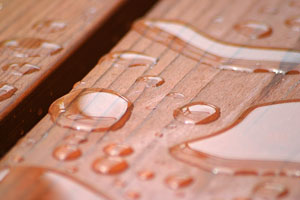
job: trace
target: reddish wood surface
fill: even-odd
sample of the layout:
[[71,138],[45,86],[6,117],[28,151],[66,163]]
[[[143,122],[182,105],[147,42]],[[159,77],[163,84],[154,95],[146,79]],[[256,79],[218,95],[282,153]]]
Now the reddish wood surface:
[[[249,73],[226,70],[221,70],[190,58],[168,46],[177,42],[171,39],[169,44],[163,44],[150,39],[144,35],[132,29],[112,51],[136,51],[158,59],[158,63],[152,67],[119,67],[103,64],[102,59],[95,67],[83,80],[85,84],[77,85],[75,89],[86,88],[104,88],[115,91],[127,97],[134,105],[130,118],[123,127],[115,131],[95,132],[88,133],[87,142],[77,145],[83,154],[76,159],[68,161],[59,161],[53,157],[54,148],[65,143],[65,137],[79,132],[58,125],[53,122],[48,114],[8,153],[0,163],[2,167],[37,166],[59,170],[81,181],[113,199],[228,199],[232,200],[245,199],[275,198],[286,199],[298,199],[300,195],[299,190],[300,183],[298,179],[285,176],[272,176],[240,175],[236,176],[215,174],[176,159],[170,155],[169,149],[174,146],[190,140],[211,134],[235,122],[242,112],[252,106],[275,101],[299,99],[299,75],[286,75],[271,73]],[[277,47],[295,50],[299,49],[299,32],[292,30],[285,25],[285,20],[291,16],[297,15],[299,10],[295,1],[264,1],[204,0],[200,1],[190,0],[165,0],[158,3],[154,9],[149,12],[145,19],[179,20],[189,24],[208,35],[222,41],[243,45],[249,45],[257,47]],[[187,125],[180,123],[173,118],[173,111],[189,103],[198,101],[210,103],[220,108],[221,114],[217,120],[211,123],[203,125]],[[106,154],[102,151],[108,144],[118,143],[130,146],[135,151],[123,159],[128,163],[128,169],[123,171],[124,164],[113,170],[122,172],[112,175],[105,175],[97,173],[92,169],[96,161]],[[255,20],[266,23],[272,27],[273,33],[268,37],[260,39],[250,39],[234,30],[234,25],[247,20]],[[163,78],[166,82],[158,87],[144,88],[134,82],[142,75],[155,75]],[[285,189],[260,191],[256,189],[266,182],[273,182]],[[155,174],[153,178],[146,181],[141,180],[138,175],[141,170],[149,170]],[[181,92],[185,98],[176,100],[165,96],[171,92]],[[186,178],[181,181],[170,184],[172,175],[181,175]],[[264,8],[278,10],[275,14],[261,12]],[[26,191],[21,189],[17,191],[25,197],[30,197]],[[18,181],[12,174],[8,180]],[[0,195],[8,191],[0,188]],[[223,18],[221,22],[215,21],[219,17]],[[15,192],[14,188],[10,186],[10,192]],[[203,60],[208,60],[204,55]]]

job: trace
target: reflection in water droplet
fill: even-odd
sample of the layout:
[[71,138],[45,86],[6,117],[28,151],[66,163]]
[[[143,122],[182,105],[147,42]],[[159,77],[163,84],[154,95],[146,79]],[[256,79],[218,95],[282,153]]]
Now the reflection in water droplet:
[[0,81],[0,101],[2,101],[9,98],[10,97],[17,91],[17,90],[18,89],[13,86]]
[[300,16],[293,16],[295,17],[291,17],[286,20],[285,23],[289,28],[295,31],[300,31]]
[[141,197],[140,193],[139,193],[135,191],[127,191],[126,194],[126,198],[132,200],[136,200],[140,198]]
[[253,190],[253,195],[256,197],[260,197],[264,199],[276,199],[287,195],[288,194],[288,190],[286,186],[280,183],[272,182],[262,182],[255,186]]
[[158,59],[138,52],[130,51],[123,51],[119,52],[113,52],[109,54],[108,55],[109,58],[115,60],[115,66],[120,66],[137,67],[141,66],[148,67],[153,67],[153,65],[157,64],[158,60]]
[[247,22],[240,23],[238,24],[234,27],[236,31],[244,35],[249,38],[254,39],[264,38],[270,36],[272,33],[272,28],[268,25],[260,22],[252,21],[245,21]]
[[106,145],[103,149],[103,150],[107,155],[112,156],[125,156],[129,155],[133,153],[133,149],[129,146],[123,144],[119,144],[113,143],[112,144]]
[[[68,199],[76,200],[89,199],[94,199],[101,200],[108,199],[106,196],[99,192],[98,186],[96,189],[91,186],[72,177],[58,171],[45,168],[38,167],[20,166],[9,168],[8,174],[6,171],[6,176],[3,180],[0,185],[0,196],[6,199],[20,199],[24,200],[41,199],[65,200]],[[1,180],[1,175],[3,171],[0,171],[0,182]],[[12,188],[11,183],[14,183]]]
[[300,138],[299,132],[300,126],[298,122],[298,118],[300,110],[300,99],[291,100],[268,103],[251,107],[246,110],[230,125],[216,132],[197,139],[192,140],[176,146],[170,149],[171,154],[176,158],[199,168],[210,171],[215,174],[242,175],[279,176],[287,176],[300,177],[300,158],[298,142]]
[[4,71],[10,71],[11,73],[11,74],[19,76],[27,74],[31,74],[32,73],[40,70],[40,67],[31,64],[25,63],[15,63],[11,64],[8,64],[3,66],[2,69]]
[[220,109],[217,107],[213,105],[208,104],[201,102],[195,102],[186,105],[182,107],[175,110],[174,111],[173,115],[175,119],[183,123],[188,124],[205,124],[210,123],[218,119],[220,115]]
[[1,53],[5,52],[13,54],[16,57],[20,57],[22,58],[27,57],[33,57],[48,56],[53,55],[61,51],[63,49],[60,45],[52,43],[42,39],[36,38],[21,38],[17,39],[7,40],[0,43]]
[[166,176],[165,182],[168,187],[172,189],[178,189],[189,186],[193,181],[193,178],[190,176],[186,174],[177,174],[175,175],[171,175],[167,177]]
[[10,169],[6,168],[2,169],[0,171],[0,183],[1,183],[10,171]]
[[[227,42],[223,42],[198,31],[190,25],[182,22],[167,20],[155,20],[148,19],[137,21],[134,25],[134,30],[155,41],[159,42],[188,57],[197,61],[204,56],[211,63],[218,62],[212,66],[227,65],[239,66],[247,69],[246,72],[252,72],[257,69],[265,69],[272,73],[280,70],[284,74],[291,70],[295,70],[300,71],[300,52],[294,50],[279,48],[266,48],[262,47],[241,45]],[[266,36],[270,33],[269,27],[258,23],[259,30],[265,30],[265,33],[261,32],[252,32],[255,33],[260,33],[259,37]],[[255,27],[256,24],[252,26],[250,23],[249,27]],[[259,62],[259,67],[255,64]]]
[[77,132],[79,133],[73,133],[65,137],[64,139],[66,143],[76,145],[81,144],[87,142],[88,138],[87,140],[87,134],[82,132]]
[[131,102],[124,97],[113,91],[99,88],[91,88],[87,89],[81,89],[75,90],[57,100],[50,106],[49,111],[51,115],[53,121],[62,126],[78,130],[87,131],[98,131],[115,130],[122,127],[130,117],[133,106]]
[[148,180],[153,179],[155,175],[154,172],[153,172],[149,170],[139,170],[141,171],[137,171],[139,172],[137,173],[140,180]]
[[40,32],[48,33],[52,33],[60,31],[65,29],[67,25],[65,22],[59,21],[50,20],[46,20],[44,21],[40,21],[33,25],[33,29],[34,29]]
[[170,97],[176,99],[183,99],[186,97],[182,94],[177,92],[171,92],[169,93],[165,96]]
[[74,145],[65,144],[60,146],[59,146],[54,149],[53,154],[54,158],[56,158],[58,160],[65,161],[74,160],[80,157],[81,155],[81,151],[78,147]]
[[127,163],[123,158],[113,156],[115,157],[102,157],[95,160],[92,165],[93,170],[98,173],[105,174],[115,174],[120,173],[127,169],[128,168],[128,164]]
[[158,87],[164,84],[165,82],[163,78],[156,76],[147,75],[145,76],[140,77],[135,81],[138,82],[145,82],[147,87]]

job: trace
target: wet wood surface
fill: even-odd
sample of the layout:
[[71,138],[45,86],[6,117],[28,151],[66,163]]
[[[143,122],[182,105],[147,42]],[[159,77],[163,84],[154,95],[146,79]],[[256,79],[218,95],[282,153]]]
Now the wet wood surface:
[[[177,159],[170,154],[170,148],[196,138],[210,135],[234,123],[245,110],[252,106],[277,101],[299,99],[299,74],[287,75],[269,72],[261,73],[244,72],[218,69],[218,59],[211,62],[205,53],[200,60],[196,60],[184,53],[186,44],[173,37],[163,42],[149,37],[146,32],[142,32],[135,26],[111,52],[138,52],[157,59],[157,64],[131,67],[108,65],[104,63],[105,59],[100,60],[98,65],[73,89],[88,88],[103,88],[112,90],[128,98],[134,106],[130,117],[123,127],[115,131],[110,130],[87,133],[87,141],[77,145],[81,153],[74,155],[76,159],[66,161],[56,160],[54,150],[67,142],[65,138],[72,134],[79,134],[79,131],[63,127],[53,122],[49,113],[1,160],[1,166],[14,169],[18,166],[38,166],[58,170],[81,181],[112,199],[236,199],[258,199],[263,198],[298,199],[300,194],[298,189],[300,185],[298,178],[275,174],[263,176],[253,174],[225,175],[211,172]],[[299,49],[299,31],[286,25],[286,20],[299,14],[300,1],[291,1],[269,0],[265,1],[249,0],[245,1],[225,0],[165,0],[158,3],[143,19],[170,20],[187,23],[199,31],[217,40],[242,46],[274,48],[286,48],[296,53]],[[181,123],[172,116],[174,110],[192,102],[205,102],[220,107],[220,117],[211,123],[195,125]],[[101,174],[93,169],[95,161],[105,156],[104,147],[114,143],[126,145],[132,148],[133,152],[121,159],[128,164],[127,169],[117,168],[115,174]],[[272,33],[265,38],[249,38],[237,31],[234,27],[238,24],[250,20],[264,23],[272,28]],[[157,87],[146,87],[135,82],[142,75],[158,76],[164,79],[164,83]],[[256,189],[268,181],[278,185],[280,189]],[[3,183],[5,190],[0,187],[0,195],[15,191],[13,186],[8,187],[4,177]],[[138,175],[141,170],[153,172],[153,177],[145,180]],[[9,174],[7,181],[17,181],[27,178]],[[171,92],[182,93],[183,98],[174,98],[166,96]],[[17,193],[29,198],[31,193],[18,188]],[[170,176],[177,180],[170,181]],[[173,47],[178,44],[181,48]]]

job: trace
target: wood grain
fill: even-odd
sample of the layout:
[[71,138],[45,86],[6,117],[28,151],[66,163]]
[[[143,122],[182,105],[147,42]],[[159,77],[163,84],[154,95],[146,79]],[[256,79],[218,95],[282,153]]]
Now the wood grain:
[[[92,132],[88,134],[88,142],[79,146],[83,155],[77,160],[66,162],[55,160],[52,155],[54,148],[63,142],[63,138],[76,131],[61,127],[52,122],[48,114],[1,160],[1,166],[40,166],[52,168],[68,173],[69,168],[76,166],[78,171],[70,175],[100,190],[113,199],[133,199],[127,192],[134,191],[140,193],[140,199],[245,199],[250,198],[253,188],[262,181],[275,181],[286,185],[289,191],[282,199],[298,199],[300,195],[299,190],[299,181],[294,178],[285,177],[235,176],[215,175],[174,159],[169,153],[170,147],[201,136],[208,135],[227,126],[235,121],[242,112],[253,105],[280,100],[299,99],[299,75],[283,75],[271,73],[249,73],[221,70],[191,59],[173,50],[166,45],[153,41],[132,30],[123,39],[111,52],[127,50],[141,52],[159,59],[158,63],[152,68],[121,68],[98,64],[83,80],[85,84],[77,87],[107,88],[128,97],[135,104],[130,118],[123,128],[115,131],[99,132]],[[222,41],[232,42],[244,45],[271,47],[282,47],[296,50],[298,46],[299,32],[292,31],[284,25],[285,18],[297,14],[298,8],[290,6],[289,1],[277,1],[269,0],[265,1],[205,0],[166,0],[161,2],[144,18],[179,20],[191,24],[199,30]],[[103,146],[112,143],[126,144],[134,148],[134,153],[125,159],[129,164],[129,169],[118,175],[98,175],[91,168],[93,161],[103,154]],[[216,121],[206,125],[193,126],[181,124],[175,121],[172,114],[175,109],[188,103],[198,101],[207,102],[217,106],[221,109],[221,117]],[[245,20],[256,20],[265,22],[273,28],[273,34],[268,38],[256,40],[250,39],[239,34],[233,29],[234,25]],[[189,174],[194,180],[192,184],[187,187],[177,190],[168,189],[164,180],[167,176],[178,173]],[[141,92],[135,92],[139,89],[134,80],[142,75],[157,75],[165,79],[165,84],[156,88],[146,88]],[[143,169],[153,170],[156,177],[148,181],[141,181],[137,176],[137,172]],[[181,92],[186,98],[175,101],[165,96],[170,92]],[[266,6],[280,10],[276,15],[261,13],[260,9]],[[224,19],[222,23],[216,23],[215,19],[220,16]],[[124,182],[123,186],[114,184],[120,180]],[[166,128],[171,124],[177,128]],[[154,109],[146,109],[149,104]],[[156,137],[158,132],[163,137]],[[17,191],[25,195],[25,191]],[[28,145],[30,140],[35,142]]]

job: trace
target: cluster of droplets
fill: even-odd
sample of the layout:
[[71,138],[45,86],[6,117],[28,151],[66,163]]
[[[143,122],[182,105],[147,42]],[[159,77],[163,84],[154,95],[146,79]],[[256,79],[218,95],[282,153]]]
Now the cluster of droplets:
[[[54,55],[58,53],[62,50],[61,46],[52,42],[38,38],[25,37],[21,38],[11,39],[0,42],[0,52],[3,54],[11,55],[15,57],[25,59],[29,57],[44,57]],[[15,63],[10,63],[2,66],[2,70],[14,76],[21,76],[29,74],[36,72],[40,70],[39,66],[24,62],[17,62]],[[41,21],[34,24],[32,28],[36,31],[40,33],[52,33],[57,32],[62,30],[66,27],[66,23],[58,21],[52,20]],[[10,83],[1,82],[0,95],[0,101],[6,100],[14,94],[18,89]],[[2,8],[2,3],[0,7]]]

